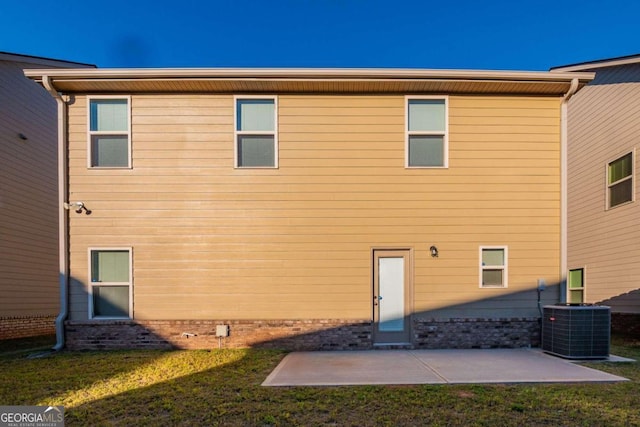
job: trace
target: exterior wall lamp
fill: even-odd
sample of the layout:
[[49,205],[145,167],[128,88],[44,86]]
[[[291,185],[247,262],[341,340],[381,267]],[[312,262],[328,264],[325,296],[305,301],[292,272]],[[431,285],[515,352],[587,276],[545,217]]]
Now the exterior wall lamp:
[[64,203],[64,208],[68,210],[75,210],[76,213],[82,213],[84,209],[85,215],[89,215],[93,212],[91,210],[87,209],[83,202],[73,202],[69,203]]
[[439,254],[438,249],[436,246],[431,246],[429,250],[430,250],[431,255],[433,258],[437,258]]

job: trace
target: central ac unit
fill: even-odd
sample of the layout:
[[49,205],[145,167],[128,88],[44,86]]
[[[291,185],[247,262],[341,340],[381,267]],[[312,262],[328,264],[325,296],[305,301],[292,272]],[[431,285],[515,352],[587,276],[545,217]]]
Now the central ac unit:
[[611,324],[610,307],[581,304],[567,304],[565,305],[549,305],[544,307],[542,326],[542,347],[543,351],[566,358],[575,359],[601,359],[609,357]]

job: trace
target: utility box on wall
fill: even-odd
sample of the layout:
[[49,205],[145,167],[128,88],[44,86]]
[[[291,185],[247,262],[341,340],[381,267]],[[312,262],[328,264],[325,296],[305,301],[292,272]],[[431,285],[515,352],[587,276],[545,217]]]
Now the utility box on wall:
[[229,329],[230,331],[229,325],[217,325],[216,328],[216,337],[228,337],[229,335]]
[[568,304],[564,305],[549,305],[544,307],[542,327],[542,347],[543,351],[566,358],[575,359],[601,359],[609,357],[611,324],[610,307],[581,304],[575,305]]

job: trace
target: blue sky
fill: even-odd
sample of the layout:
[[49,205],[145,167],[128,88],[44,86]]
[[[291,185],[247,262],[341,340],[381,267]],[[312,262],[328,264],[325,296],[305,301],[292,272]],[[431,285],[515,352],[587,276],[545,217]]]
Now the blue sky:
[[102,68],[119,67],[349,67],[540,70],[559,65],[640,53],[640,4],[637,0],[583,1],[475,0],[406,1],[352,0],[101,0],[4,0],[0,6],[0,51],[47,57],[94,64]]

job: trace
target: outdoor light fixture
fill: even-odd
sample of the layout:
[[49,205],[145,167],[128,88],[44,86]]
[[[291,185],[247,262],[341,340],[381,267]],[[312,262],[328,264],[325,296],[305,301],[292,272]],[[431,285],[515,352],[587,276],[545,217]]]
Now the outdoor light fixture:
[[431,246],[430,249],[431,256],[434,258],[438,257],[438,248],[435,246]]
[[83,202],[72,202],[68,203],[64,203],[64,208],[68,210],[75,210],[76,213],[81,213],[84,209],[84,211],[86,215],[91,215],[92,211],[86,208]]

